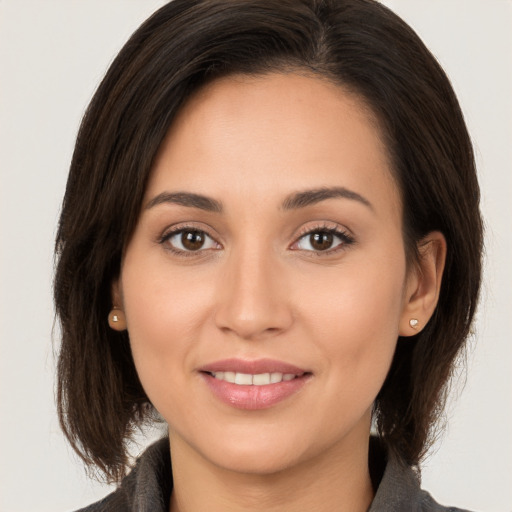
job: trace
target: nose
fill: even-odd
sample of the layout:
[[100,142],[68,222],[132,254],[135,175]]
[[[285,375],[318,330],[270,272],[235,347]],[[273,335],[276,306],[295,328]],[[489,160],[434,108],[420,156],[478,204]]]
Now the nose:
[[283,270],[280,266],[277,258],[267,250],[257,251],[257,249],[234,252],[229,256],[221,273],[218,282],[217,306],[215,312],[215,322],[218,328],[227,333],[231,333],[242,339],[251,340],[263,339],[274,336],[290,328],[293,322],[293,316]]

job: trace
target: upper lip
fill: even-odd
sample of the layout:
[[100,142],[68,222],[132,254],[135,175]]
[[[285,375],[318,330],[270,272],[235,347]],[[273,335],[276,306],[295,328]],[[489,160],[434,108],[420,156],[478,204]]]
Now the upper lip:
[[285,362],[269,359],[248,360],[233,358],[217,361],[207,364],[198,369],[202,372],[212,373],[226,371],[238,373],[251,374],[277,373],[301,375],[309,372],[306,370]]

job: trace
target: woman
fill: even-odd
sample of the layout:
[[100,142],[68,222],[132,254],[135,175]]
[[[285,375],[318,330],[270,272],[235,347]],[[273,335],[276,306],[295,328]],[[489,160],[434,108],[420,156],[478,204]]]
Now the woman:
[[[126,444],[136,426],[161,415],[169,426],[169,437],[148,449],[115,493],[87,510],[332,510],[443,510],[417,483],[420,462],[435,433],[445,386],[471,326],[480,286],[482,231],[472,148],[456,98],[443,71],[410,28],[383,6],[370,0],[322,1],[173,1],[157,12],[134,34],[113,63],[85,115],[76,144],[57,238],[58,264],[54,292],[63,335],[59,366],[59,409],[64,432],[82,458],[119,482],[127,471]],[[372,421],[377,434],[370,439]]]

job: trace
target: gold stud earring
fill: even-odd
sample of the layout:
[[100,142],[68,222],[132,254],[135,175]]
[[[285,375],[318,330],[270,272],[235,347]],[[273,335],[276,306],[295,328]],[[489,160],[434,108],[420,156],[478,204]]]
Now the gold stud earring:
[[122,331],[126,329],[126,319],[123,311],[116,306],[110,311],[108,318],[108,322],[111,329],[118,331]]
[[415,318],[411,318],[409,321],[410,328],[417,329],[419,322],[419,320]]

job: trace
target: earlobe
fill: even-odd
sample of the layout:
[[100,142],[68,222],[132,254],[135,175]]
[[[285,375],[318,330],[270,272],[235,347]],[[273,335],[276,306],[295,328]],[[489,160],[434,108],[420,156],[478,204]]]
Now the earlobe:
[[111,329],[118,331],[122,331],[126,330],[126,319],[123,311],[117,306],[113,306],[113,308],[110,312],[108,316],[108,322]]
[[410,270],[399,329],[399,336],[412,336],[419,333],[429,321],[434,311],[438,301],[445,262],[446,258],[447,246],[444,235],[440,232],[436,231],[430,233],[418,243],[419,259]]
[[122,331],[126,330],[126,319],[123,308],[122,303],[122,295],[120,289],[119,280],[115,280],[112,285],[111,291],[112,301],[113,306],[108,316],[108,323],[111,329],[118,331]]

